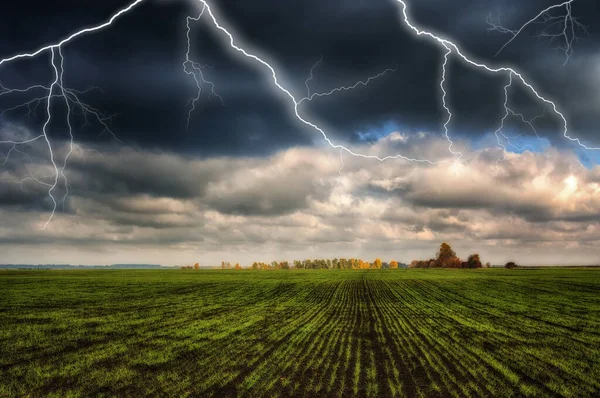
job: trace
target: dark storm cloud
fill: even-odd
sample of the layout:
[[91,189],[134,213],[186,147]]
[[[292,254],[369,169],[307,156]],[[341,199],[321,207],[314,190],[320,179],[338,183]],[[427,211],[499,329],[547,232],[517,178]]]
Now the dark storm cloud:
[[[398,71],[383,78],[370,88],[318,101],[307,107],[343,138],[352,139],[357,131],[391,121],[404,128],[439,130],[444,113],[440,111],[439,82],[442,50],[423,39],[415,39],[400,22],[399,5],[395,0],[375,2],[335,1],[307,2],[294,6],[281,3],[271,9],[271,14],[254,9],[255,3],[239,3],[223,7],[225,15],[257,46],[263,48],[295,77],[295,85],[300,91],[308,68],[320,54],[324,59],[323,67],[316,72],[315,84],[322,90],[351,82],[389,67],[396,67]],[[573,93],[585,93],[588,101],[598,102],[590,81],[596,74],[582,70],[580,63],[594,63],[595,52],[588,45],[600,36],[600,31],[596,25],[594,7],[585,1],[574,5],[573,10],[583,24],[590,26],[583,42],[575,42],[575,56],[565,69],[562,56],[551,47],[557,44],[536,37],[538,25],[528,30],[498,56],[493,56],[509,37],[487,29],[486,16],[499,13],[507,27],[517,27],[549,5],[546,1],[510,2],[463,0],[450,2],[428,1],[410,2],[410,13],[418,24],[450,37],[474,57],[497,64],[511,64],[524,72],[542,93],[547,93],[559,103],[567,116],[572,116],[573,135],[593,140],[590,129],[596,119],[596,112],[588,110],[584,116],[579,105],[569,106],[574,102]],[[496,129],[502,116],[502,87],[508,79],[474,71],[453,61],[449,66],[449,101],[455,111],[451,130],[453,135],[477,137]],[[516,84],[510,103],[522,105],[524,114],[530,118],[544,110],[550,115],[552,111],[533,102],[530,93],[524,93]],[[538,127],[558,145],[566,145],[561,135],[560,120],[552,115],[540,121]],[[280,16],[302,15],[300,26],[296,26]],[[524,127],[512,121],[507,123],[522,131]],[[252,26],[262,26],[258,32]]]
[[6,208],[14,210],[29,211],[49,211],[53,209],[53,204],[50,198],[46,195],[47,191],[44,187],[34,183],[33,184],[21,183],[18,180],[14,181],[0,181],[0,208]]
[[[151,156],[147,153],[130,150],[105,155],[78,157],[73,159],[70,163],[70,169],[73,175],[70,181],[79,190],[86,193],[112,194],[118,196],[145,194],[158,197],[165,196],[176,198],[191,198],[203,195],[208,182],[219,178],[223,172],[215,168],[199,168],[191,166],[193,162],[188,159],[158,153]],[[114,156],[119,156],[121,161],[115,162]]]
[[[260,74],[235,60],[202,30],[202,25],[195,26],[192,35],[199,44],[194,52],[202,48],[202,55],[194,57],[199,63],[217,65],[214,69],[205,69],[205,76],[219,85],[217,89],[226,100],[224,108],[216,98],[208,98],[208,91],[203,92],[190,126],[186,127],[188,99],[197,96],[193,78],[182,71],[184,57],[183,36],[186,16],[197,13],[188,3],[164,4],[149,1],[117,22],[110,29],[97,34],[83,37],[65,47],[65,81],[68,86],[78,89],[97,86],[103,90],[82,95],[82,99],[107,115],[115,115],[110,124],[113,130],[122,141],[148,147],[208,154],[223,153],[250,153],[267,154],[278,148],[310,143],[310,139],[300,129]],[[30,83],[34,76],[44,83],[52,80],[47,56],[43,56],[30,63],[21,62],[2,68],[0,78],[5,85],[23,87]],[[27,35],[19,36],[22,29],[15,28],[9,33],[17,39],[0,46],[0,53],[5,56],[31,48],[66,35],[61,28],[57,33],[47,28],[39,36]],[[70,13],[61,8],[62,24],[70,26],[70,31],[97,22],[103,18],[79,17],[85,11],[76,6]],[[92,125],[78,131],[78,139],[86,141],[106,140],[106,135],[98,137],[102,126]],[[28,14],[28,10],[11,9],[17,21]],[[23,113],[5,114],[5,120],[22,120]],[[40,117],[29,126],[40,128],[44,116],[40,111]],[[44,9],[32,17],[32,22],[43,18]],[[124,5],[113,2],[113,11]],[[90,7],[88,14],[93,15],[95,7]],[[100,9],[97,15],[104,15]]]
[[293,167],[264,169],[264,160],[259,162],[252,159],[220,158],[204,161],[161,153],[151,153],[128,150],[121,150],[102,155],[74,158],[70,163],[69,182],[72,186],[72,194],[93,199],[119,213],[145,214],[149,215],[163,213],[169,209],[168,203],[153,207],[141,205],[135,201],[124,201],[123,198],[170,198],[178,200],[202,200],[211,208],[226,214],[253,215],[265,215],[269,216],[285,214],[307,207],[309,198],[323,200],[327,190],[313,178],[321,172],[311,162],[301,160],[274,158],[275,162],[298,164]]
[[[292,213],[309,207],[311,200],[324,201],[329,194],[331,183],[314,177],[322,174],[329,166],[320,166],[312,153],[294,152],[267,158],[214,157],[209,159],[194,158],[173,153],[143,151],[113,146],[98,147],[95,152],[77,150],[70,156],[66,173],[69,186],[69,196],[58,207],[58,212],[102,219],[114,225],[132,225],[159,229],[188,227],[203,223],[198,209],[213,210],[223,214],[273,217]],[[52,211],[53,204],[48,192],[54,182],[54,177],[43,176],[52,172],[42,151],[32,150],[27,167],[15,167],[19,160],[9,158],[8,167],[0,176],[0,208],[24,211],[34,214]],[[63,180],[59,178],[57,186],[51,190],[58,202],[66,193]],[[59,158],[70,149],[64,141],[61,146],[55,145],[54,151]],[[30,176],[36,175],[43,184],[31,180]]]
[[[279,149],[319,141],[318,133],[298,124],[289,111],[289,102],[277,93],[261,67],[231,54],[219,35],[206,28],[208,21],[193,25],[194,59],[215,67],[205,70],[206,77],[215,82],[217,91],[225,100],[224,108],[206,89],[192,118],[190,129],[186,129],[187,99],[196,95],[193,80],[182,72],[184,22],[186,16],[198,13],[192,2],[153,2],[149,1],[104,32],[84,37],[65,47],[66,84],[81,89],[95,84],[105,91],[87,94],[84,99],[108,115],[116,114],[111,125],[121,140],[142,147],[206,154],[270,154]],[[311,84],[315,91],[325,91],[342,84],[350,84],[388,68],[398,68],[366,88],[315,101],[302,109],[330,128],[333,137],[347,141],[358,141],[358,134],[391,122],[408,131],[439,131],[444,115],[441,111],[438,82],[443,51],[425,40],[414,38],[401,23],[398,3],[393,0],[348,0],[308,1],[295,3],[258,0],[250,2],[214,1],[213,5],[229,23],[244,43],[265,54],[282,68],[284,82],[292,87],[298,98],[305,94],[304,81],[312,65],[322,55],[324,60]],[[506,25],[515,28],[549,3],[539,0],[529,2],[460,0],[450,2],[428,1],[410,1],[410,13],[417,23],[452,38],[476,57],[498,63],[506,62],[522,68],[541,89],[563,104],[566,114],[573,116],[574,135],[581,136],[593,144],[599,101],[595,89],[600,83],[589,84],[598,70],[592,66],[598,63],[592,43],[600,36],[592,6],[585,2],[576,2],[572,10],[588,27],[589,35],[575,45],[575,56],[566,67],[547,41],[533,39],[536,30],[527,31],[496,58],[494,54],[508,37],[487,30],[485,19],[490,12],[499,13]],[[35,48],[81,27],[103,21],[126,1],[106,1],[82,6],[80,2],[65,0],[20,8],[15,2],[2,11],[6,23],[0,29],[0,54],[7,55]],[[501,90],[507,79],[475,74],[452,61],[450,65],[449,100],[455,110],[451,133],[458,136],[478,137],[496,127],[501,115]],[[1,82],[22,86],[35,76],[46,82],[50,77],[47,56],[36,60],[1,68]],[[548,117],[540,125],[556,144],[563,145],[557,120]],[[98,137],[101,128],[96,126],[78,130],[78,138],[87,141],[104,140],[107,136]],[[541,111],[540,107],[523,101],[527,113],[533,117]],[[526,97],[516,94],[515,102]]]

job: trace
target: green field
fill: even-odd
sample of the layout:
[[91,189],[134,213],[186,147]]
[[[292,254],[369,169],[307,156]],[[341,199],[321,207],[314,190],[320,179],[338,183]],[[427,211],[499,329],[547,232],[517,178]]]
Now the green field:
[[182,270],[0,271],[0,397],[53,396],[308,396],[598,396],[600,392],[600,270],[587,269],[507,270],[421,270],[309,271],[193,271]]

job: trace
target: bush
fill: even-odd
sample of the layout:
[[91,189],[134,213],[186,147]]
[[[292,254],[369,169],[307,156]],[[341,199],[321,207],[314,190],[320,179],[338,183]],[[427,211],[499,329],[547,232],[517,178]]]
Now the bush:
[[480,268],[483,266],[482,265],[479,254],[473,254],[469,256],[467,262],[467,267],[470,268]]
[[509,269],[513,269],[517,267],[517,264],[516,263],[511,261],[512,262],[509,262],[505,264],[505,268]]

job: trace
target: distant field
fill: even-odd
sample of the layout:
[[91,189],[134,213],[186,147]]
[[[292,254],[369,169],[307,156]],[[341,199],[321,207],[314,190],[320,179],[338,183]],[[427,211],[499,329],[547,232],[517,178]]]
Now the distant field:
[[217,396],[472,396],[598,396],[600,392],[600,270],[572,269],[527,270],[422,270],[310,271],[194,271],[172,270],[0,271],[0,396]]

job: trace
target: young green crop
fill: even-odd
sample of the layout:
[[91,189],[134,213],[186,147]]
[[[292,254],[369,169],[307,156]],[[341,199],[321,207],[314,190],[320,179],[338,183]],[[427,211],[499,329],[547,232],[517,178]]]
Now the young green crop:
[[0,271],[0,397],[27,396],[282,396],[563,396],[574,397],[597,396],[600,392],[600,269],[480,270],[409,269],[403,270],[194,271],[172,270]]

